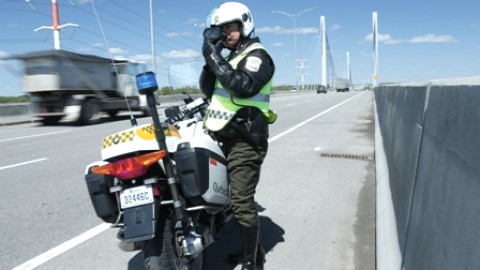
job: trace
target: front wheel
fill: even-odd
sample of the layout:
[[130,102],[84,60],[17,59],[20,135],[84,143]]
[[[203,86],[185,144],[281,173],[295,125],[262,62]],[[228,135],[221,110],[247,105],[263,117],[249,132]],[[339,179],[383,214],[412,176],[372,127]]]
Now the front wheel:
[[197,256],[194,260],[188,262],[178,256],[176,249],[175,241],[173,231],[174,233],[174,223],[173,225],[171,214],[162,209],[159,214],[159,219],[157,225],[157,229],[155,237],[153,239],[146,241],[142,247],[142,251],[144,258],[145,270],[170,270],[174,269],[183,270],[202,270],[205,262],[205,252],[203,252]]

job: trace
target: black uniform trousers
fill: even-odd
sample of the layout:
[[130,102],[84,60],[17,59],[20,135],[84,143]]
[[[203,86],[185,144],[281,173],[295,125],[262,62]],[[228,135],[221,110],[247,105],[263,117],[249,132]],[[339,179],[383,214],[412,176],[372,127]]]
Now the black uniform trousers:
[[268,142],[264,142],[260,148],[242,138],[222,138],[223,149],[227,158],[227,165],[231,191],[231,204],[234,216],[241,225],[247,227],[258,227],[258,216],[254,198],[256,187],[259,182],[261,167],[267,152]]

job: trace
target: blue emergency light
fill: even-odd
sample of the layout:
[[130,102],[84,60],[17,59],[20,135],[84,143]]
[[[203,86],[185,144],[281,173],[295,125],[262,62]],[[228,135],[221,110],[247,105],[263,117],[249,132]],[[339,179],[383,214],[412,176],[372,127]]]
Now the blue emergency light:
[[156,80],[156,76],[154,72],[148,71],[150,72],[147,72],[136,75],[136,83],[139,94],[147,94],[155,92],[158,88],[158,85]]

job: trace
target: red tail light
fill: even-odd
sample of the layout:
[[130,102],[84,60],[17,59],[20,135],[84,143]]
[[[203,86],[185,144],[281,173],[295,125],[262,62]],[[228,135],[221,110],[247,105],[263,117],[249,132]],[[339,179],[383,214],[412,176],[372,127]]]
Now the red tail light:
[[92,168],[92,172],[95,174],[111,175],[121,180],[131,179],[145,174],[150,166],[166,156],[167,150],[161,150],[155,152],[132,157],[127,158],[120,160],[104,165]]

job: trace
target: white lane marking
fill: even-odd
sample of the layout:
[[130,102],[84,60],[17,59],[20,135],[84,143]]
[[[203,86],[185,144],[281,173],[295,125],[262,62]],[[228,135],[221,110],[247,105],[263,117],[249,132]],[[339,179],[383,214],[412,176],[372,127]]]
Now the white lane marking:
[[362,92],[362,94],[358,94],[334,106],[333,106],[326,110],[321,112],[318,114],[300,123],[281,133],[269,139],[268,142],[270,143],[284,136],[302,126],[318,117],[327,113],[344,104],[363,94]]
[[20,163],[15,164],[2,167],[0,167],[0,170],[2,170],[15,167],[29,164],[43,161],[47,160],[47,158],[39,158],[41,159],[37,159],[33,160]]
[[12,269],[13,270],[30,270],[35,268],[46,262],[63,253],[88,240],[105,231],[110,228],[110,225],[106,223],[103,223],[59,245],[51,249]]
[[18,137],[14,138],[2,139],[0,141],[1,142],[11,141],[25,139],[36,137],[42,136],[46,136],[55,134],[66,133],[72,131],[70,130],[63,130],[65,131],[60,131],[56,132],[46,133],[33,135]]
[[[55,257],[86,241],[107,230],[110,226],[109,224],[103,223],[76,237],[63,243],[58,246],[53,248],[46,252],[12,269],[13,270],[29,270],[33,269]],[[297,128],[302,126],[316,118],[346,103],[350,101],[354,98],[359,96],[360,94],[352,97],[322,112],[308,119],[285,131],[279,134],[268,140],[270,143],[280,138],[293,131]]]

